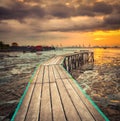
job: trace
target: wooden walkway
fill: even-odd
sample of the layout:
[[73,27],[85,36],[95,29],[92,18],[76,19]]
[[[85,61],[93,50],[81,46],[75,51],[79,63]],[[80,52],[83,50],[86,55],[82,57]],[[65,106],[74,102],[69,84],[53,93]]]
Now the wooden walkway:
[[17,113],[14,120],[17,121],[105,121],[105,120],[88,100],[80,90],[75,83],[67,73],[64,69],[61,64],[62,64],[64,57],[60,56],[56,56],[43,64],[39,66],[33,80],[30,85],[20,108]]

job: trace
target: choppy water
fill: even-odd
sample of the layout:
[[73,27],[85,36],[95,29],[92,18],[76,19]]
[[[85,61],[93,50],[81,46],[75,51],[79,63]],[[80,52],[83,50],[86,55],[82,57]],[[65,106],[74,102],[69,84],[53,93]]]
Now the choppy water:
[[35,69],[36,65],[45,61],[56,55],[58,55],[71,52],[78,50],[79,49],[66,49],[64,50],[58,50],[44,51],[37,53],[30,53],[14,52],[4,53],[0,53],[0,83],[5,83],[9,81],[15,81],[20,79],[24,80],[28,75],[32,74],[33,70]]
[[[92,49],[93,52],[94,50],[94,58],[95,60],[94,64],[90,65],[83,65],[83,69],[82,73],[79,73],[79,76],[77,80],[79,83],[88,94],[93,98],[96,103],[97,101],[100,105],[107,106],[105,107],[113,105],[112,106],[115,110],[119,110],[120,106],[120,49]],[[68,49],[59,50],[53,51],[55,50],[49,51],[45,51],[37,53],[30,53],[14,52],[4,53],[0,53],[0,84],[3,84],[12,81],[12,82],[22,80],[27,80],[29,81],[30,76],[33,72],[37,64],[41,63],[47,60],[56,55],[59,55],[67,53],[72,53],[76,51],[80,51],[80,49],[76,48],[70,48]],[[118,115],[119,117],[119,113],[118,111]],[[115,114],[116,113],[112,114],[115,115]]]
[[81,74],[78,79],[80,80],[79,83],[84,85],[84,84],[87,85],[85,89],[85,85],[84,88],[85,90],[89,88],[93,88],[91,87],[94,82],[99,82],[99,81],[103,82],[105,81],[107,83],[114,82],[117,86],[117,87],[120,92],[120,50],[118,49],[94,49],[94,57],[95,61],[93,65],[91,66],[92,65],[87,65],[87,64],[83,66],[84,73]]
[[95,60],[94,65],[90,65],[90,64],[83,65],[83,71],[79,76],[77,79],[77,80],[82,87],[91,97],[101,108],[104,113],[108,116],[111,121],[118,121],[116,120],[120,119],[120,49],[94,49],[94,56]]
[[31,74],[37,64],[44,61],[44,60],[48,59],[54,55],[51,54],[49,55],[45,53],[40,55],[38,55],[35,53],[26,53],[14,52],[10,53],[12,52],[8,53],[1,53],[0,56],[1,56],[0,61],[0,83],[4,83],[8,81],[15,81],[16,79],[23,78],[23,79],[29,74]]
[[[52,51],[46,51],[38,53],[39,54],[33,53],[12,52],[6,53],[0,53],[0,83],[4,83],[8,81],[13,81],[20,78],[24,78],[23,79],[28,75],[32,73],[37,64],[41,63],[46,60],[56,55],[58,55],[66,53],[70,53],[75,51],[79,51],[78,47],[77,49],[73,48],[75,49],[68,49]],[[94,49],[94,58],[95,56],[94,70],[100,70],[98,71],[102,74],[101,75],[106,73],[107,74],[112,76],[110,77],[114,78],[114,75],[117,75],[119,78],[120,72],[120,50],[118,49]]]

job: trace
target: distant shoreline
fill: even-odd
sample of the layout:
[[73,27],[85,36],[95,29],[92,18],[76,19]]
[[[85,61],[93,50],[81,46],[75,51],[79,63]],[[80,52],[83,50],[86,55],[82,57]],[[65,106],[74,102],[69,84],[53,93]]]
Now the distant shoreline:
[[5,49],[7,50],[3,49],[1,50],[0,48],[0,52],[24,52],[22,53],[26,52],[24,53],[28,52],[32,53],[37,52],[47,51],[61,49],[68,49],[66,48],[71,49],[69,48],[73,49],[77,49],[75,48],[82,49],[120,49],[120,47],[64,47],[60,48],[53,48],[40,50],[31,50],[17,49]]

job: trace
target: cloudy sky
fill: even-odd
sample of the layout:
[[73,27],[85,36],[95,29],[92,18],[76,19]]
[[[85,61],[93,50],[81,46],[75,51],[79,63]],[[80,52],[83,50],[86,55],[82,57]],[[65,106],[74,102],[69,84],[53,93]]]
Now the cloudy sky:
[[20,45],[60,45],[64,46],[81,45],[89,45],[112,46],[119,45],[120,47],[120,0],[0,0],[0,41],[7,43],[17,42]]

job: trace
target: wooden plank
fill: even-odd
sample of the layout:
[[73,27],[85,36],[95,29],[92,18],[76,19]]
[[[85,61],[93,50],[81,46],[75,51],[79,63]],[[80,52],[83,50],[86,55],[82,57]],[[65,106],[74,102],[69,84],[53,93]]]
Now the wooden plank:
[[28,108],[31,97],[35,84],[36,80],[37,82],[37,77],[40,72],[41,74],[41,66],[40,66],[37,71],[36,74],[33,79],[33,83],[32,81],[33,84],[30,84],[29,88],[28,89],[27,93],[25,97],[19,110],[15,118],[15,121],[24,121]]
[[63,79],[65,79],[68,78],[66,79],[70,78],[67,74],[63,74],[65,73],[65,71],[61,65],[55,65],[56,72],[58,69],[59,71],[60,77]]
[[58,63],[59,64],[61,65],[63,62],[64,58],[63,55]]
[[55,70],[55,66],[54,69],[54,73],[56,80],[58,91],[59,89],[60,97],[62,102],[63,108],[65,112],[66,117],[68,121],[74,121],[72,120],[77,121],[81,121],[81,120],[72,102],[71,101],[71,100],[63,84],[61,79],[60,78],[59,76],[59,78],[55,76],[58,75],[60,76],[57,71]]
[[39,117],[39,113],[40,103],[41,92],[41,88],[42,86],[41,85],[43,84],[36,84],[33,94],[30,105],[28,111],[25,121],[38,121]]
[[41,83],[43,78],[43,74],[44,68],[42,65],[40,73],[38,74],[37,81],[36,81],[33,93],[31,96],[31,101],[29,105],[28,111],[26,115],[25,121],[35,121],[36,120],[37,121],[39,118],[40,102],[42,87],[42,83]]
[[51,106],[50,93],[49,87],[49,83],[44,83],[43,86],[42,96],[41,103],[40,117],[40,121],[52,121],[52,114],[51,111],[52,113]]
[[81,117],[82,121],[95,121],[93,117],[89,111],[88,110],[86,106],[82,101],[79,96],[75,91],[69,82],[68,79],[64,79],[63,82],[70,96],[72,101],[73,101],[74,105],[79,113],[80,117]]
[[[99,121],[101,121],[99,120],[104,121],[104,119],[100,114],[89,101],[83,94],[79,89],[75,83],[70,79],[69,80],[70,84],[71,83],[75,90],[78,94],[80,97],[82,101],[83,103],[84,101],[84,103],[89,111],[90,111],[91,115],[94,115],[92,116],[96,119],[95,120]],[[63,76],[68,76],[68,74],[64,71],[60,72],[59,72],[61,76],[65,75]],[[60,68],[59,67],[59,69],[60,69]]]
[[[87,111],[86,105],[84,105],[82,101],[78,95],[72,87],[70,83],[68,81],[69,77],[68,79],[64,79],[63,82],[64,83],[69,94],[74,103],[75,106],[78,111],[80,116],[82,120],[94,121],[94,119],[88,110]],[[61,66],[56,66],[57,69],[60,74],[61,78],[65,76],[67,77],[69,75],[65,74],[67,75],[63,74],[66,72],[61,68],[59,67]]]
[[52,65],[56,64],[57,61],[59,57],[57,55],[56,57],[52,63],[50,64],[54,64]]
[[50,60],[52,61],[49,61],[48,65],[53,65],[55,60],[56,60],[57,56],[55,56],[55,57]]
[[57,62],[55,63],[57,64],[61,64],[64,58],[62,57],[64,56],[59,56],[59,58]]
[[81,121],[81,120],[72,102],[71,101],[71,100],[67,92],[66,91],[66,90],[63,84],[61,79],[57,79],[57,84],[60,94],[63,105],[64,111],[65,109],[65,114],[68,121]]
[[61,102],[57,88],[56,84],[54,83],[52,83],[50,84],[51,90],[52,104],[53,116],[53,120],[56,121],[66,121],[64,113]]
[[59,56],[56,56],[56,57],[52,63],[54,66],[56,64],[59,59]]
[[48,70],[48,66],[45,66],[44,75],[43,83],[49,83]]
[[87,107],[88,109],[94,117],[96,121],[105,121],[105,120],[100,114],[93,106],[89,101],[83,94],[75,84],[72,80],[69,80],[69,81],[73,87],[80,97],[83,102]]
[[61,56],[58,56],[56,62],[55,60],[55,64],[58,64],[58,62],[61,58]]
[[55,82],[54,73],[53,74],[53,70],[52,66],[53,68],[52,64],[50,67],[49,65],[49,79],[50,83],[51,83]]
[[24,99],[20,108],[15,118],[15,121],[24,121],[27,111],[31,97],[34,86],[34,84],[31,84]]
[[54,57],[50,59],[43,64],[44,65],[48,65],[57,57]]
[[37,78],[36,82],[32,81],[31,84],[38,83],[40,83],[40,85],[43,81],[44,70],[44,66],[42,64],[40,70],[38,74],[36,74]]
[[55,67],[55,65],[53,66],[53,70],[55,77],[55,79],[60,79],[60,76]]

